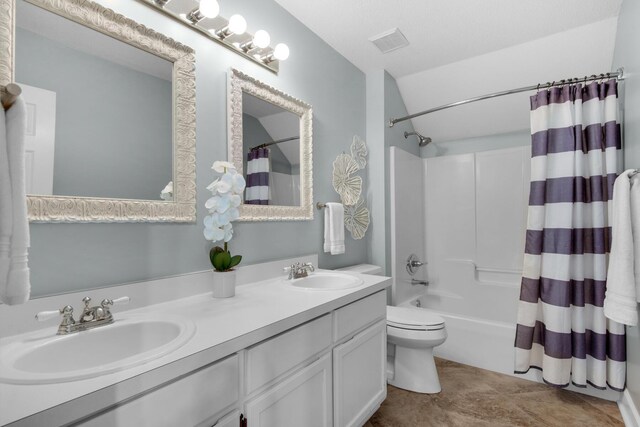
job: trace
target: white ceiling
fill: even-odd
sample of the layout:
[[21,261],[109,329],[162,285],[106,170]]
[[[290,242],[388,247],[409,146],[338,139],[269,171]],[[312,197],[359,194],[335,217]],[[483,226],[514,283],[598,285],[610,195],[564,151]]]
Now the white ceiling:
[[[321,2],[293,0],[275,0],[283,7],[365,73],[386,70],[395,78],[401,97],[410,114],[469,98],[544,82],[607,72],[611,70],[617,27],[617,17],[623,0],[329,0]],[[529,126],[529,92],[445,110],[411,120],[412,128],[434,140],[434,146],[441,142],[526,130]],[[369,39],[395,27],[399,28],[409,41],[410,45],[383,55]],[[395,126],[395,135],[402,141],[403,126]],[[405,143],[416,143],[415,137]]]
[[[275,0],[283,7],[340,53],[364,72],[384,69],[396,78],[459,61],[516,45],[615,16],[618,14],[622,0],[423,0],[331,0],[319,1]],[[399,28],[409,41],[409,46],[383,55],[368,39],[395,27]]]

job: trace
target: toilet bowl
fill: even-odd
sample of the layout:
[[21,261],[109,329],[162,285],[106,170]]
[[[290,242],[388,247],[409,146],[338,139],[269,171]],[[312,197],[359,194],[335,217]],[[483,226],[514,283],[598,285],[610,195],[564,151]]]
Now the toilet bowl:
[[388,383],[400,388],[420,393],[437,393],[441,391],[441,387],[433,355],[433,349],[444,342],[447,337],[444,321],[441,317],[434,314],[425,309],[417,308],[387,306],[387,339],[389,343],[395,345],[395,356],[392,363],[392,373],[388,377]]
[[[387,306],[387,342],[395,347],[395,355],[388,356],[388,369],[387,382],[396,387],[420,393],[437,393],[441,391],[441,387],[433,355],[433,349],[444,342],[447,337],[444,319],[424,308]],[[378,275],[382,273],[382,267],[366,264],[361,264],[344,268],[338,270]]]

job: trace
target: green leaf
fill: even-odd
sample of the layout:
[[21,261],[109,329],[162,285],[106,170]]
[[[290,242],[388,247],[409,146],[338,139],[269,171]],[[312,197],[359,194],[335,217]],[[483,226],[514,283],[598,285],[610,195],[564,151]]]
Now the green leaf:
[[231,257],[231,262],[229,268],[232,268],[236,266],[241,262],[242,258],[242,256],[241,255],[238,255]]
[[209,254],[211,265],[215,267],[214,263],[214,259],[215,255],[221,252],[223,252],[223,250],[221,247],[217,246],[215,247],[214,247],[210,250]]
[[229,252],[224,252],[215,253],[213,263],[215,269],[218,271],[227,271],[231,262],[231,257]]

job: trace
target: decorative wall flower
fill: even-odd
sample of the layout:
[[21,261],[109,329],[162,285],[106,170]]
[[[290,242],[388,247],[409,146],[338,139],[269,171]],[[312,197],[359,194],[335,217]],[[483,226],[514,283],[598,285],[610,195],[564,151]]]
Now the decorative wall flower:
[[354,205],[358,200],[362,191],[362,178],[359,176],[353,176],[359,169],[357,164],[353,158],[347,154],[340,154],[333,163],[333,186],[335,190],[340,196],[344,205]]
[[368,209],[365,204],[365,200],[363,198],[359,198],[356,204],[344,206],[344,214],[345,226],[354,239],[358,240],[363,238],[367,230],[370,223],[370,214]]
[[365,141],[355,134],[350,148],[352,157],[358,166],[359,169],[365,169],[367,162],[366,158],[368,154],[368,150]]

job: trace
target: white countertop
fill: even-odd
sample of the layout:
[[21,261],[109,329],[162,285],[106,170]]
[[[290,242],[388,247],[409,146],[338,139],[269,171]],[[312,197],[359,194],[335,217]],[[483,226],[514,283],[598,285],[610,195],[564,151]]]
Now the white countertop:
[[[127,311],[120,315],[131,314],[163,313],[168,315],[183,316],[193,321],[197,327],[192,338],[178,350],[144,364],[118,372],[83,380],[51,384],[21,385],[0,383],[0,425],[48,425],[47,420],[75,419],[99,409],[101,404],[125,399],[229,355],[258,342],[390,286],[390,278],[356,274],[365,281],[361,286],[339,291],[318,291],[294,288],[281,278],[265,280],[236,287],[236,297],[225,299],[215,299],[208,293],[193,296]],[[87,353],[77,357],[91,357],[91,352],[100,349],[87,349]],[[15,336],[0,339],[0,345],[16,338]],[[57,325],[49,328],[53,337],[57,330]],[[117,322],[118,313],[113,311]]]

